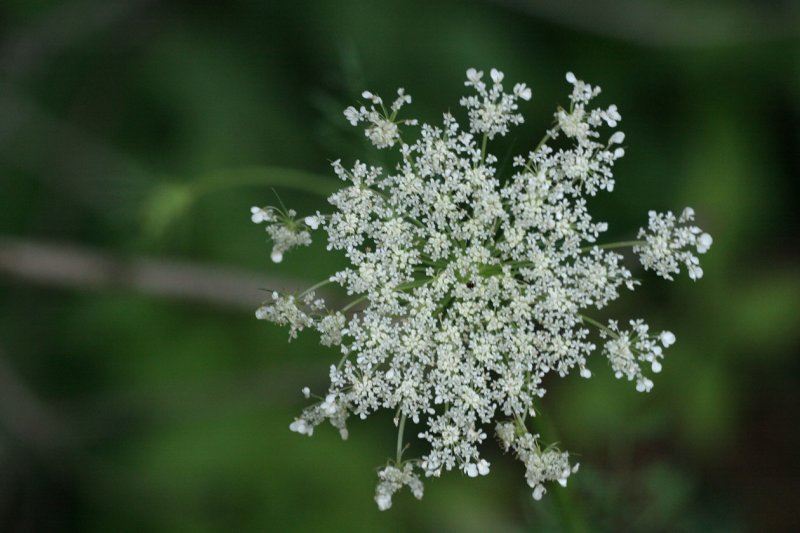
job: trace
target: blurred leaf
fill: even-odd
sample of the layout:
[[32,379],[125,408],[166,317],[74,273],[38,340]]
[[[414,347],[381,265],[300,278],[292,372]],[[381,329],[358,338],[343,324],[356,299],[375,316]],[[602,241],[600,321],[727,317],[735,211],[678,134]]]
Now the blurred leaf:
[[143,233],[146,239],[159,240],[163,238],[169,228],[178,221],[185,218],[195,198],[195,194],[188,185],[176,183],[160,183],[154,187],[144,201],[142,207],[142,213]]
[[762,361],[764,357],[789,358],[795,356],[789,348],[796,347],[800,338],[800,330],[797,326],[800,315],[800,276],[796,270],[778,271],[767,277],[754,280],[740,288],[736,300],[737,304],[732,317],[734,322],[730,326],[741,348],[746,348],[748,354]]
[[143,229],[145,237],[157,240],[163,237],[170,226],[186,218],[193,204],[206,196],[239,187],[263,187],[293,189],[312,194],[326,196],[336,191],[341,186],[337,179],[330,179],[297,169],[265,166],[250,166],[220,170],[189,183],[162,183],[155,186],[142,205]]

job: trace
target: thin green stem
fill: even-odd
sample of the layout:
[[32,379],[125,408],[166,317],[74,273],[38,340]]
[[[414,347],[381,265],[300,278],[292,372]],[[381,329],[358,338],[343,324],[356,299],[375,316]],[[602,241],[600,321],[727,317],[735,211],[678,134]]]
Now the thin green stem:
[[588,251],[596,247],[603,249],[611,249],[631,247],[645,245],[647,241],[637,240],[632,240],[630,241],[623,241],[598,245],[582,247],[580,251]]
[[[531,153],[535,154],[547,141],[551,139],[549,133],[543,136],[543,137],[532,151]],[[524,167],[528,172],[534,172],[534,170],[531,166],[530,160]]]
[[302,297],[314,291],[319,288],[327,285],[333,282],[330,279],[326,279],[308,288],[302,292],[298,297]]
[[616,333],[598,321],[582,314],[578,314],[582,321],[590,324],[602,330],[610,335],[615,338],[620,337]]
[[358,298],[357,298],[345,306],[341,309],[339,310],[343,313],[349,310],[353,307],[367,298],[367,295],[363,295]]
[[419,280],[399,285],[396,287],[396,291],[404,291],[424,286],[430,283],[433,278],[424,278]]
[[346,360],[348,355],[348,353],[345,353],[340,359],[340,360],[336,367],[337,371],[341,370],[341,368]]
[[538,151],[547,141],[551,139],[549,133],[543,136],[543,137],[534,149],[533,151],[534,153]]
[[322,196],[327,196],[340,189],[342,184],[338,180],[326,178],[317,174],[285,167],[269,166],[249,166],[230,169],[225,169],[211,173],[199,179],[192,187],[192,191],[197,195],[203,195],[223,189],[244,186],[267,186],[293,189]]
[[[573,491],[565,489],[559,486],[555,486],[547,493],[553,493],[564,531],[579,532],[584,532],[589,530],[579,507],[575,502],[573,498]],[[558,442],[557,432],[554,426],[547,416],[542,411],[538,411],[537,416],[530,419],[534,432],[539,434],[542,439],[549,443],[553,444]]]
[[396,448],[396,462],[398,465],[401,461],[403,452],[403,442],[404,428],[406,420],[405,414],[403,414],[400,419],[398,433]]
[[509,262],[503,263],[503,265],[509,265],[513,267],[526,267],[535,266],[535,263],[528,261],[511,261]]

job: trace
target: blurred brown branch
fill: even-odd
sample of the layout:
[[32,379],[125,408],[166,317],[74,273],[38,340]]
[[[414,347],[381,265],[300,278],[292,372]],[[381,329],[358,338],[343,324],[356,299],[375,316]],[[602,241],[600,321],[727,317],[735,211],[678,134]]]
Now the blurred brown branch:
[[254,310],[267,295],[260,289],[296,290],[303,288],[308,284],[298,280],[269,277],[239,270],[199,265],[187,262],[131,257],[118,257],[82,246],[33,242],[2,238],[0,242],[0,276],[49,286],[94,289],[115,288],[140,292],[145,294],[230,308]]
[[690,47],[731,46],[796,37],[800,32],[800,5],[796,2],[749,2],[729,3],[724,6],[703,2],[682,2],[627,0],[563,0],[555,2],[550,0],[488,0],[493,3],[505,5],[520,12],[574,29],[647,46]]

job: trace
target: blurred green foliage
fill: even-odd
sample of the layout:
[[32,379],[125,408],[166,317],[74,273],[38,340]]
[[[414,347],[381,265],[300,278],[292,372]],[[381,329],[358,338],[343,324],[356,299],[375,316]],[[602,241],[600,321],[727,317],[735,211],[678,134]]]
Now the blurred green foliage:
[[254,320],[252,310],[178,301],[129,289],[44,287],[0,271],[0,531],[722,531],[799,529],[798,447],[800,272],[797,217],[800,140],[800,15],[793,2],[571,2],[418,0],[219,3],[73,0],[38,2],[7,0],[0,5],[0,245],[10,239],[87,245],[126,258],[142,256],[176,258],[316,282],[343,263],[318,243],[273,266],[263,234],[249,222],[249,206],[274,202],[274,187],[284,202],[305,212],[325,208],[323,193],[336,187],[329,160],[378,159],[340,114],[365,87],[386,94],[403,85],[414,97],[413,112],[423,120],[437,120],[442,109],[456,109],[464,69],[497,67],[535,90],[523,126],[511,134],[507,145],[521,153],[538,140],[556,105],[566,101],[566,70],[604,87],[603,100],[621,109],[628,155],[617,167],[617,189],[593,206],[616,236],[627,236],[644,221],[646,210],[694,207],[715,240],[702,281],[667,284],[646,273],[643,288],[610,311],[619,316],[647,316],[655,328],[671,328],[679,337],[651,394],[643,395],[613,378],[600,360],[590,362],[595,379],[554,382],[543,406],[555,434],[583,463],[573,485],[533,503],[516,460],[491,452],[492,476],[471,481],[456,473],[428,483],[421,503],[402,493],[389,513],[379,513],[372,499],[376,466],[394,451],[389,415],[353,425],[349,442],[322,428],[311,440],[289,432],[287,426],[303,404],[302,385],[323,386],[333,354],[307,335],[288,345],[284,331]]

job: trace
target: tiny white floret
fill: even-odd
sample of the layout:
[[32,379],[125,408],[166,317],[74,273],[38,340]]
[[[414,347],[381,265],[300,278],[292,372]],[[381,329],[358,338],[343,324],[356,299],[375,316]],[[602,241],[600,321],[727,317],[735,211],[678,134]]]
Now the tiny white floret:
[[504,77],[504,73],[496,69],[492,68],[490,72],[491,77],[494,83],[498,84],[501,83]]
[[661,342],[665,348],[669,347],[676,342],[676,338],[674,334],[670,331],[665,330],[661,332],[660,337]]
[[624,142],[625,136],[624,132],[621,131],[617,131],[610,137],[609,142],[610,145],[616,144],[620,144]]
[[702,233],[697,240],[697,251],[702,254],[707,252],[713,243],[713,239],[710,234],[706,233]]

